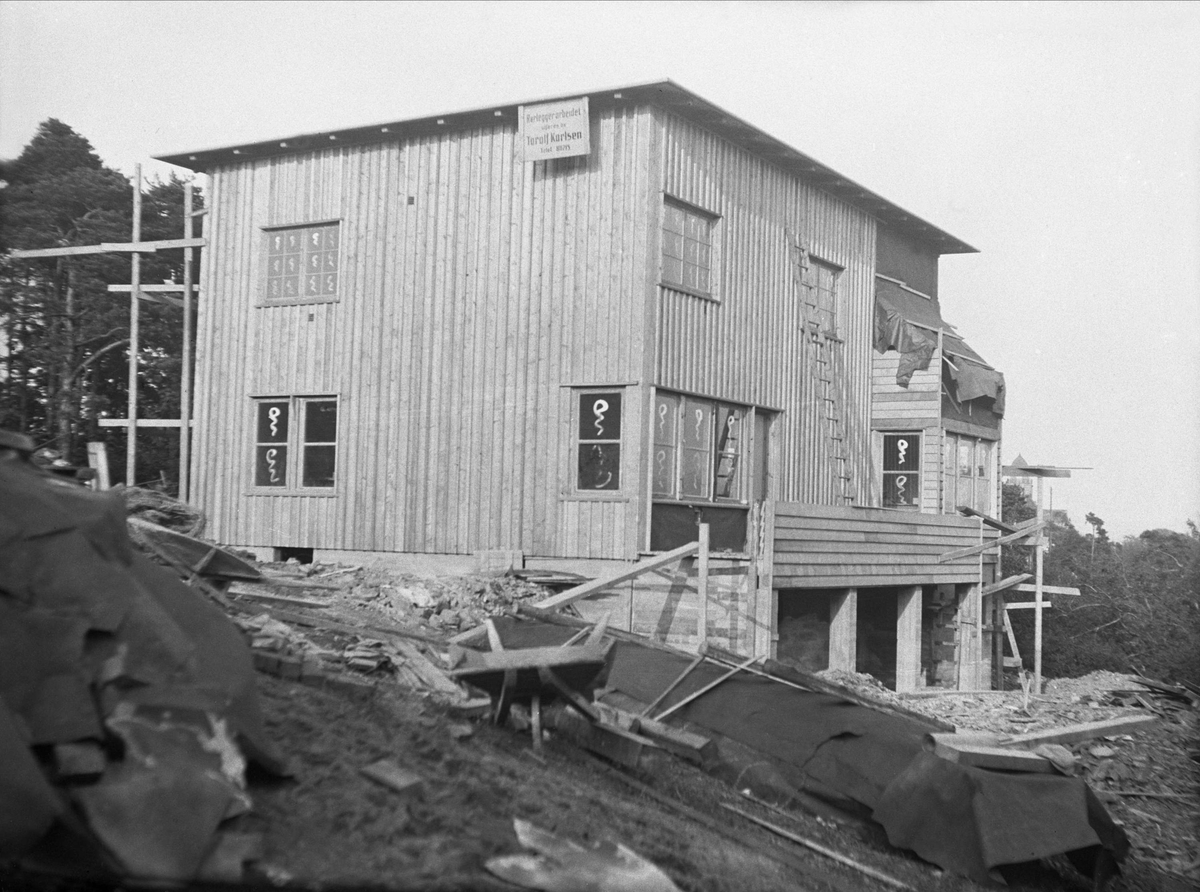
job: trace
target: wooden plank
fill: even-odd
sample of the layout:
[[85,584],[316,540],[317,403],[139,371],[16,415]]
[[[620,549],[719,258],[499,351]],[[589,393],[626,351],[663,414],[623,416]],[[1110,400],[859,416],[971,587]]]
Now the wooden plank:
[[[152,419],[138,418],[135,425],[140,428],[179,428],[181,424],[180,419]],[[129,426],[129,420],[122,418],[102,418],[97,420],[100,427],[119,427],[124,428]]]
[[845,522],[852,526],[867,521],[965,529],[978,533],[978,524],[973,521],[953,515],[927,514],[878,508],[809,505],[792,502],[778,501],[776,505],[777,517],[781,520],[788,518],[826,519]]
[[1018,532],[1018,528],[1004,523],[996,518],[991,517],[968,506],[959,505],[956,510],[965,516],[977,518],[990,527],[1006,533],[1014,533]]
[[699,616],[698,621],[698,633],[701,643],[707,641],[709,625],[708,606],[709,590],[709,544],[710,528],[708,523],[700,523],[698,529],[698,548],[697,555]]
[[499,671],[507,669],[516,669],[567,666],[592,662],[603,663],[608,649],[607,643],[598,646],[583,645],[566,648],[559,646],[512,649],[492,652],[467,651],[466,655],[471,664],[461,666],[451,671],[449,675],[456,677],[484,671]]
[[721,803],[722,807],[784,838],[801,845],[838,862],[854,869],[865,875],[895,888],[917,892],[913,887],[889,875],[833,850],[726,803]]
[[744,662],[726,672],[713,681],[674,704],[655,718],[655,720],[661,722],[670,715],[712,690],[742,670],[761,659],[756,656],[748,659]]
[[[1015,659],[1017,667],[1021,666],[1020,654],[1012,625],[1006,611],[1003,615],[1004,630],[1012,653],[1012,659]],[[1008,659],[1010,658],[1005,658],[1005,667],[1009,666]]]
[[[1038,605],[1037,602],[1009,602],[1005,604],[1005,610],[1020,609],[1036,609]],[[1041,608],[1047,609],[1052,607],[1052,603],[1048,601],[1041,601]]]
[[408,666],[430,690],[459,698],[463,698],[463,690],[448,678],[444,671],[423,654],[416,646],[400,638],[395,638],[388,644],[401,654]]
[[[1043,584],[1041,590],[1043,594],[1047,594],[1073,596],[1078,596],[1082,593],[1078,588],[1072,587],[1047,585]],[[1024,584],[1015,586],[1015,591],[1026,593],[1036,593],[1037,589],[1037,585]]]
[[106,253],[155,253],[159,250],[207,246],[207,240],[203,238],[173,239],[144,242],[118,243],[101,243],[96,245],[22,250],[12,251],[10,255],[13,259],[32,259],[101,254]]
[[815,573],[804,575],[793,574],[773,577],[773,590],[796,588],[826,588],[871,587],[916,584],[966,584],[978,578],[978,567],[972,573],[969,568],[943,573],[925,571],[919,572],[892,573],[880,572],[878,568],[873,568],[875,572],[857,572],[855,567],[841,567],[834,573]]
[[610,587],[629,580],[649,571],[659,568],[699,551],[699,542],[694,542],[648,559],[610,576],[601,578],[572,588],[535,605],[541,610],[556,610]]
[[702,643],[701,653],[700,651],[679,676],[678,676],[649,704],[645,708],[641,713],[641,717],[648,717],[676,687],[704,660],[704,648]]
[[934,734],[934,753],[947,761],[982,768],[1033,773],[1055,773],[1055,768],[1050,761],[1038,755],[1020,750],[955,740],[956,734]]
[[1035,523],[1017,532],[1000,537],[988,543],[946,553],[939,558],[939,562],[945,562],[982,553],[1000,545],[1007,544],[1028,536],[1046,526],[1048,522],[1043,520]]
[[1158,720],[1155,715],[1141,715],[1079,724],[1021,735],[1013,735],[999,740],[999,746],[1032,747],[1050,743],[1063,744],[1074,743],[1099,737],[1106,737],[1129,733],[1144,729]]
[[[139,290],[144,293],[185,293],[185,288],[184,284],[165,283],[163,284],[141,284]],[[130,293],[133,289],[132,284],[111,284],[107,286],[107,292],[124,293]],[[198,286],[192,284],[191,289],[194,293],[200,291]]]
[[1032,574],[1025,573],[1011,576],[997,582],[984,586],[981,593],[985,596],[994,594],[1015,586],[1027,579],[1032,578]]

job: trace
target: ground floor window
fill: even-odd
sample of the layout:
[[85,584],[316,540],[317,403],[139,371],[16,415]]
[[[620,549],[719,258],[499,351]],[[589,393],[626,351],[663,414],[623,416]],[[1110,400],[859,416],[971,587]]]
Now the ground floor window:
[[945,437],[943,459],[943,501],[945,513],[953,513],[960,507],[968,507],[989,515],[993,514],[995,481],[994,474],[995,442],[957,434],[947,433]]
[[578,396],[575,445],[576,464],[575,487],[577,492],[613,492],[621,490],[622,440],[622,414],[623,392],[618,390],[582,392]]
[[659,392],[656,396],[653,421],[653,493],[656,498],[711,501],[746,501],[745,429],[749,413],[747,407],[673,393]]
[[326,396],[298,397],[292,396],[258,398],[254,400],[255,426],[255,442],[253,464],[253,480],[255,488],[280,489],[332,489],[336,484],[338,402],[336,397]]
[[746,547],[749,503],[766,497],[768,468],[767,447],[771,413],[760,408],[697,396],[658,390],[653,404],[651,422],[651,471],[652,497],[650,550],[667,550],[695,540],[697,523],[709,523],[711,548],[742,553]]

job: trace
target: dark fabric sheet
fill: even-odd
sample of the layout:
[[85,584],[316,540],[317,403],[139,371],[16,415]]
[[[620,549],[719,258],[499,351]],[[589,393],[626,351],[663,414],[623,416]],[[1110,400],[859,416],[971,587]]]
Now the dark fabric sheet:
[[[1081,780],[1076,778],[988,771],[952,763],[924,751],[926,729],[914,721],[852,704],[833,696],[805,692],[762,677],[741,672],[675,713],[680,717],[787,763],[823,788],[865,807],[884,828],[891,842],[953,872],[987,883],[993,868],[1062,853],[1087,856],[1102,846],[1122,860],[1129,842]],[[611,651],[606,685],[642,702],[652,702],[691,662],[688,656],[619,640]],[[508,620],[497,623],[506,647],[559,644],[571,636],[571,629]],[[660,712],[719,677],[725,670],[706,662],[695,669],[661,705]]]
[[[71,482],[58,481],[19,461],[0,461],[0,856],[15,857],[67,839],[69,851],[55,855],[88,864],[112,854],[123,872],[184,879],[196,868],[241,779],[214,777],[210,747],[227,726],[244,753],[269,770],[280,771],[283,764],[266,737],[256,698],[252,658],[241,632],[214,604],[130,547],[122,502],[116,494],[93,493]],[[108,747],[107,766],[97,783],[57,787],[50,754],[54,745],[80,742],[113,743],[116,714],[157,716],[145,732],[164,745],[181,734],[204,737],[191,755],[174,750],[170,759],[157,752],[139,762],[127,747]],[[183,717],[165,718],[164,708],[189,710],[203,719],[188,726]],[[64,820],[74,825],[69,833],[56,832]]]

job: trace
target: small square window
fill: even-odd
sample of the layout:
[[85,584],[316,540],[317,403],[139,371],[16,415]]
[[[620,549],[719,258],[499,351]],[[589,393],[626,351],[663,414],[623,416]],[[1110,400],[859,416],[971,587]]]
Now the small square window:
[[267,247],[265,296],[268,302],[314,302],[331,301],[337,298],[339,282],[339,265],[340,223],[333,222],[306,226],[271,229],[266,232]]

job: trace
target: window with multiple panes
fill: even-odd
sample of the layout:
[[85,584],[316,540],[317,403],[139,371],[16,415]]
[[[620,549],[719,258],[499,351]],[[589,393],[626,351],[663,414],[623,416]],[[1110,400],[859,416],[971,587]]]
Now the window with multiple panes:
[[943,478],[944,510],[948,513],[954,513],[959,506],[969,507],[986,514],[993,514],[994,484],[994,442],[967,436],[947,433],[945,438],[943,458]]
[[837,317],[838,313],[838,281],[843,268],[809,256],[807,269],[804,278],[809,319],[816,322],[819,331],[829,335],[838,335]]
[[336,484],[338,400],[331,397],[276,397],[255,399],[255,443],[253,478],[255,487],[289,489],[330,489]]
[[664,203],[662,241],[662,283],[666,286],[704,297],[713,296],[713,229],[715,218],[678,202],[668,200]]
[[271,301],[327,301],[336,299],[339,285],[339,254],[340,224],[336,222],[268,229],[265,233],[267,248],[266,300]]
[[921,433],[883,434],[883,506],[890,508],[919,508],[921,492]]
[[609,492],[621,489],[621,453],[622,391],[603,391],[578,394],[578,412],[576,432],[576,449],[577,461],[576,490],[590,492]]
[[692,501],[746,501],[745,443],[748,412],[746,407],[660,391],[656,396],[653,421],[654,446],[652,464],[653,495],[658,498]]

